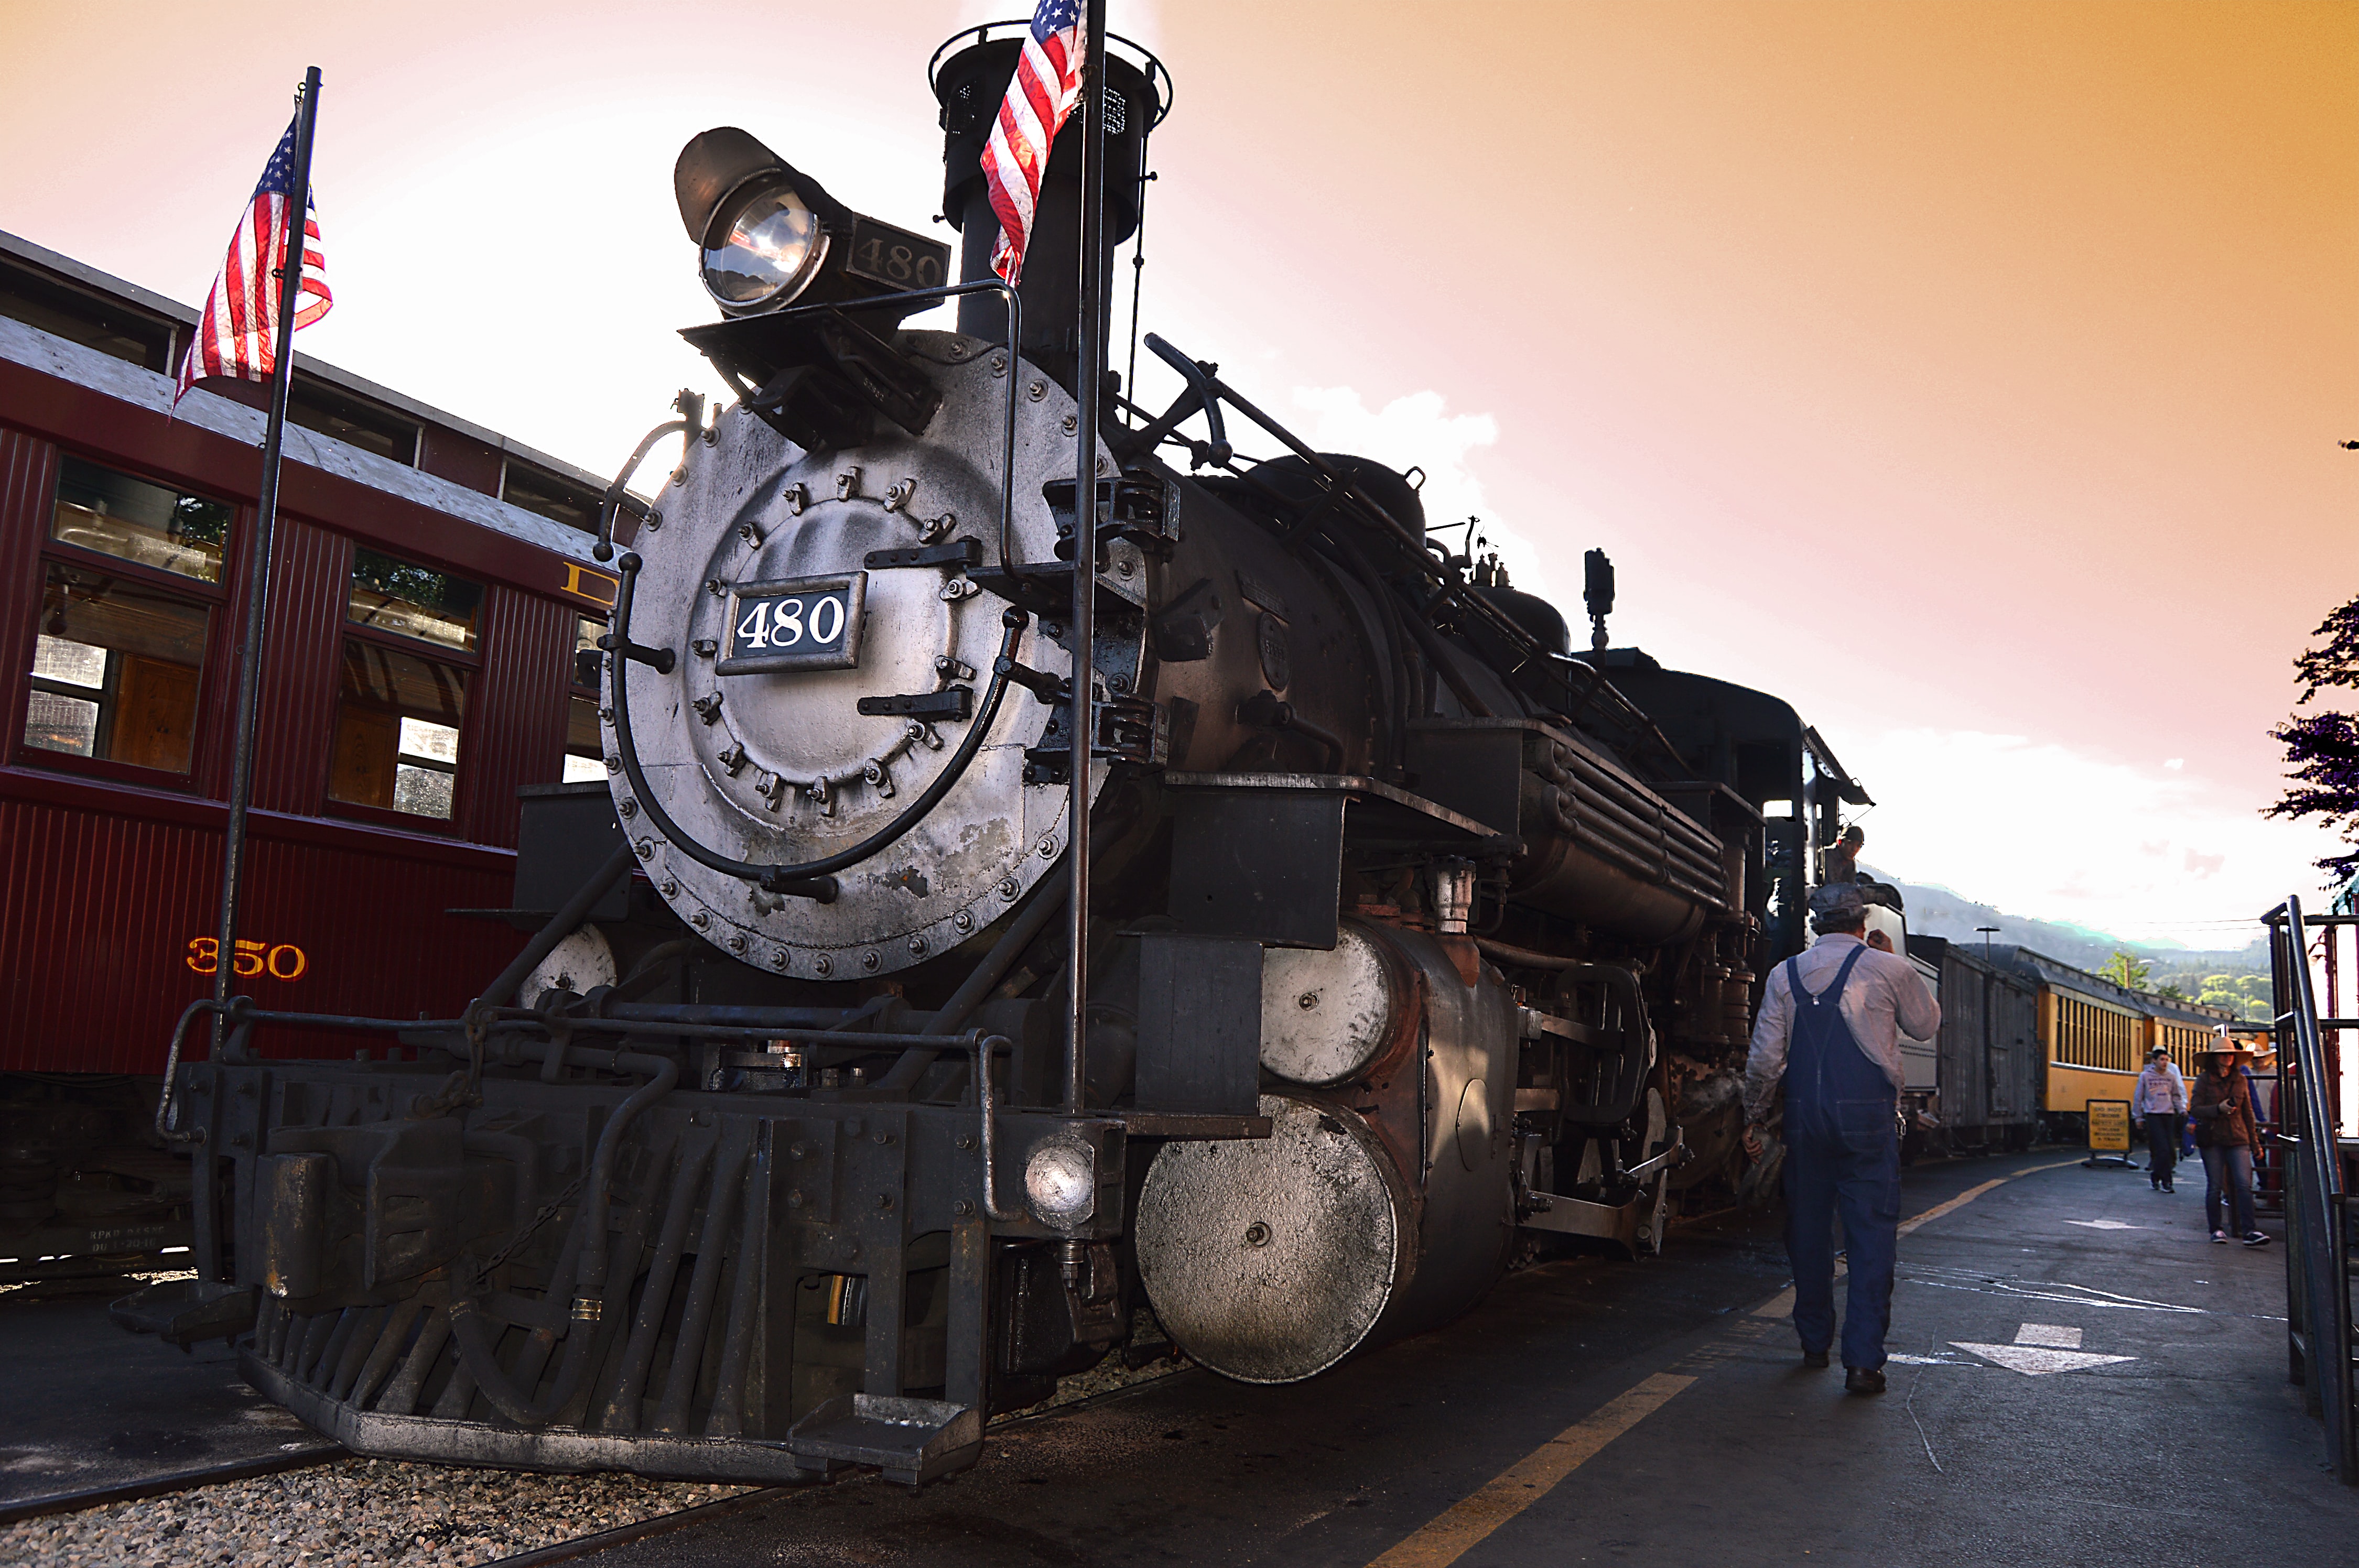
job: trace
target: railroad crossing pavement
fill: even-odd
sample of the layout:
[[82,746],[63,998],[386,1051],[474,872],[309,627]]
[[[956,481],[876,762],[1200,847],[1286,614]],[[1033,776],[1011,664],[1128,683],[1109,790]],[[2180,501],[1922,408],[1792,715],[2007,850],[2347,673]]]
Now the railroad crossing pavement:
[[1271,1563],[1430,1568],[1596,1563],[1854,1565],[2257,1560],[2290,1564],[2349,1563],[2359,1537],[2359,1498],[2327,1475],[2320,1433],[2286,1377],[2282,1250],[2208,1244],[2199,1178],[2163,1196],[2132,1173],[2086,1170],[2045,1152],[1910,1172],[1905,1217],[1967,1197],[1903,1238],[1887,1395],[1846,1397],[1840,1370],[1803,1370],[1788,1324],[1761,1313],[1786,1282],[1775,1228],[1756,1219],[1681,1232],[1671,1257],[1645,1264],[1560,1263],[1515,1276],[1452,1327],[1394,1346],[1304,1386],[1253,1389],[1195,1372],[995,1433],[984,1467],[914,1496],[868,1478],[723,1506],[703,1520],[589,1557],[600,1568],[821,1564]]
[[128,1496],[171,1488],[193,1474],[218,1480],[314,1456],[332,1456],[342,1451],[245,1386],[226,1341],[210,1341],[184,1353],[150,1337],[131,1336],[109,1322],[104,1295],[39,1301],[13,1292],[0,1295],[0,1519],[38,1509],[43,1499],[68,1495]]

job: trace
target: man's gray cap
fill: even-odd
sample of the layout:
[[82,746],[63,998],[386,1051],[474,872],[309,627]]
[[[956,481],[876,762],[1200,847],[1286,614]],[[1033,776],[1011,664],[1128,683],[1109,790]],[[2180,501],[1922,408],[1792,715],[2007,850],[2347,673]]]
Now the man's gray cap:
[[1867,903],[1863,890],[1856,882],[1834,882],[1821,885],[1811,893],[1810,905],[1813,923],[1822,930],[1832,926],[1848,927],[1863,921]]

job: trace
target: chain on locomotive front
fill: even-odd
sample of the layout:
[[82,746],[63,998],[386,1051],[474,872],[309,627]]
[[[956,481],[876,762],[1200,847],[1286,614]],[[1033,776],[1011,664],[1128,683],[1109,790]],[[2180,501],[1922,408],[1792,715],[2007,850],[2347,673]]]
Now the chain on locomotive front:
[[[740,395],[711,421],[682,395],[683,457],[651,503],[626,503],[600,702],[611,784],[529,792],[516,904],[554,919],[462,1021],[404,1027],[386,1061],[266,1063],[247,1044],[268,1015],[237,1012],[227,1048],[181,1076],[179,1115],[206,1177],[201,1249],[212,1271],[177,1332],[244,1330],[248,1378],[357,1452],[759,1480],[870,1463],[913,1482],[974,1461],[984,1421],[1130,1345],[1143,1309],[1194,1360],[1237,1379],[1290,1381],[1465,1309],[1516,1260],[1573,1237],[1647,1253],[1678,1204],[1738,1189],[1734,1070],[1769,942],[1762,793],[1736,788],[1737,709],[1695,683],[1660,724],[1571,650],[1557,611],[1430,545],[1410,481],[1374,462],[1311,452],[1198,363],[1150,339],[1189,390],[1161,416],[1109,398],[1090,497],[1076,481],[1080,179],[1070,130],[1051,161],[1020,291],[990,281],[991,212],[976,160],[1016,47],[981,34],[940,65],[948,205],[964,240],[962,287],[944,245],[852,211],[742,130],[708,131],[681,154],[675,195],[723,319],[687,332]],[[1107,244],[1085,262],[1099,274],[1137,220],[1147,135],[1169,99],[1157,66],[1116,50],[1105,76]],[[1090,799],[1084,1037],[1068,1041],[1072,768]],[[1249,463],[1226,440],[1242,418],[1288,450]],[[908,316],[956,292],[958,330],[903,330]],[[1069,614],[1077,571],[1090,575],[1094,626],[1085,653]],[[1077,568],[1082,506],[1095,507],[1096,558]]]

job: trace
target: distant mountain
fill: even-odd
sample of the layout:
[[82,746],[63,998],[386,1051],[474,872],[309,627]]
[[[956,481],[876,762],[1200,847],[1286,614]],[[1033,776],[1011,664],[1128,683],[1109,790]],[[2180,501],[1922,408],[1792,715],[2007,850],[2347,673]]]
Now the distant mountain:
[[2009,914],[1941,886],[1901,881],[1863,863],[1862,870],[1880,881],[1890,882],[1902,892],[1909,931],[1973,946],[1985,940],[1979,927],[1996,926],[1987,940],[1999,945],[2019,944],[2076,967],[2095,970],[2119,948],[2153,959],[2158,974],[2199,971],[2240,972],[2267,971],[2266,940],[2258,937],[2241,949],[2198,950],[2172,942],[2133,942],[2077,923],[2046,921]]

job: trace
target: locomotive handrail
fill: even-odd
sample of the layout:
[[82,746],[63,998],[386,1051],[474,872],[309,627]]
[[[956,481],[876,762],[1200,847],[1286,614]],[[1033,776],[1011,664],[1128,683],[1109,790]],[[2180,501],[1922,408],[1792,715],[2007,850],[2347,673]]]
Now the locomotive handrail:
[[[756,882],[766,892],[832,903],[837,889],[832,872],[868,858],[894,843],[933,809],[962,776],[995,721],[1009,683],[1005,668],[995,669],[968,734],[934,780],[895,818],[868,838],[842,850],[796,865],[761,865],[728,857],[698,842],[674,821],[647,785],[629,724],[627,661],[617,655],[613,658],[612,708],[617,760],[639,805],[657,831],[692,860],[723,874]],[[641,560],[635,551],[621,557],[613,633],[601,641],[617,648],[629,643],[629,617]],[[1004,634],[998,664],[1005,667],[1012,659],[1030,615],[1013,606],[1003,611]],[[652,858],[652,846],[643,839],[640,859]]]
[[[614,532],[616,510],[625,505],[643,520],[651,514],[652,507],[628,493],[626,483],[658,440],[677,432],[694,437],[701,432],[701,398],[694,399],[694,416],[658,426],[643,438],[600,501],[598,538],[592,547],[592,557],[603,563],[612,558],[614,552]],[[682,392],[683,403],[692,395]]]
[[189,1023],[200,1013],[212,1012],[234,1026],[270,1024],[288,1027],[382,1033],[457,1031],[465,1028],[464,1018],[435,1020],[391,1020],[348,1015],[274,1011],[255,1007],[252,998],[241,995],[221,1000],[202,997],[183,1009],[172,1031],[154,1126],[157,1135],[174,1144],[199,1144],[205,1140],[201,1126],[183,1134],[169,1124],[177,1107],[176,1080],[182,1044]]
[[[1208,422],[1217,423],[1214,402],[1223,399],[1308,465],[1331,496],[1338,497],[1390,535],[1402,552],[1449,600],[1535,658],[1551,654],[1529,632],[1493,603],[1472,591],[1427,551],[1424,540],[1297,436],[1210,371],[1151,332],[1144,338],[1148,348],[1182,375],[1208,409]],[[1437,657],[1436,638],[1422,615],[1403,618],[1408,630],[1462,704],[1481,708],[1445,661]],[[1661,748],[1677,771],[1687,772],[1690,765],[1655,721],[1625,701],[1640,734]],[[1226,462],[1221,465],[1243,480],[1251,476]],[[1597,678],[1593,672],[1593,685],[1583,702],[1595,694]]]

